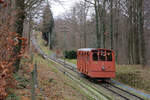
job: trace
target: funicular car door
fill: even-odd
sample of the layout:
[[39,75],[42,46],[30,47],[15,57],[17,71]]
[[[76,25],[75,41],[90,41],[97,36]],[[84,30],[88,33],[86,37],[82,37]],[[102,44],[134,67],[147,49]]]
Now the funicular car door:
[[89,52],[87,52],[86,57],[86,75],[88,73],[90,64],[90,57]]

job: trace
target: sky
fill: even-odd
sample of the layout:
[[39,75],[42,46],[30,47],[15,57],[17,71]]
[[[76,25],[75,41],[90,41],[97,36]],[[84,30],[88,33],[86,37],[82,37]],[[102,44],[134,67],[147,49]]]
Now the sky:
[[53,3],[51,7],[51,9],[55,18],[64,13],[67,11],[69,11],[71,7],[72,7],[75,2],[78,2],[82,0],[60,0],[63,1],[62,4],[57,3]]

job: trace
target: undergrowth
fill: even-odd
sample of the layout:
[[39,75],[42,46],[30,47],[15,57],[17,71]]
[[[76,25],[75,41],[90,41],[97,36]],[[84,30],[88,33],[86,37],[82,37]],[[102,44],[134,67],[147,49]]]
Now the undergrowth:
[[120,65],[118,66],[117,67],[116,76],[116,80],[117,80],[123,83],[133,87],[136,88],[145,90],[149,92],[150,92],[150,83],[149,85],[150,81],[150,76],[149,78],[150,74],[150,68],[143,69],[141,66],[133,65],[134,66],[128,65]]

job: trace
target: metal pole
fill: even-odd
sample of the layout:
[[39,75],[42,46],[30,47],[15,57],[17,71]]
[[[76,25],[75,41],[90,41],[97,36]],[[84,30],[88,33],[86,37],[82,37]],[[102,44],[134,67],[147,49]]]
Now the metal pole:
[[[65,33],[66,33],[64,30],[64,67],[65,65],[65,58],[66,46],[66,37]],[[65,30],[65,26],[64,29]]]
[[31,98],[32,100],[36,100],[35,90],[38,86],[37,77],[37,64],[35,62],[34,67],[34,68],[32,72],[31,71],[32,77],[32,87],[31,94],[32,94]]

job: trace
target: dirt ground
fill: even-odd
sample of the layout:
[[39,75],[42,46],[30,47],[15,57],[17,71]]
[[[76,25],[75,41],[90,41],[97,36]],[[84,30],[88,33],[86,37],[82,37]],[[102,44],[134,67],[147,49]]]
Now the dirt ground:
[[[46,66],[44,65],[46,64],[41,63],[37,64],[39,65],[38,69],[38,73],[41,73],[37,75],[39,76],[38,79],[40,83],[39,85],[42,89],[43,87],[43,95],[46,95],[43,97],[47,97],[47,100],[84,100],[82,99],[86,100],[86,97],[79,92],[75,85],[75,83],[74,83],[70,80],[63,74],[58,72],[54,67],[56,66],[52,64],[51,63]],[[47,63],[49,63],[48,61]]]
[[[35,55],[34,60],[35,61],[37,62],[37,71],[38,76],[37,80],[38,82],[38,86],[35,90],[36,100],[87,100],[87,96],[77,87],[76,88],[76,84],[62,73],[58,71],[55,67],[56,65],[44,59],[37,55]],[[32,81],[31,77],[31,73],[33,65],[31,65],[30,68],[27,66],[23,66],[20,71],[16,74],[14,76],[17,81],[17,84],[15,89],[9,89],[10,93],[7,99],[8,100],[31,100]],[[29,61],[23,61],[22,65],[27,62]]]

